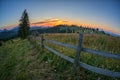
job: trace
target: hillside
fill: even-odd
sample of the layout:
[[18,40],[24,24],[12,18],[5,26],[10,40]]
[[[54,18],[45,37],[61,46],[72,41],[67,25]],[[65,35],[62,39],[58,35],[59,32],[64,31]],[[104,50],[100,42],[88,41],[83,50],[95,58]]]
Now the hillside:
[[[98,29],[91,28],[87,28],[82,26],[70,25],[72,26],[66,25],[55,25],[57,26],[49,27],[35,26],[30,27],[30,31],[31,33],[35,31],[39,32],[40,33],[79,33],[77,32],[87,33],[94,34],[92,33],[100,34],[104,34],[104,32],[102,31],[98,31]],[[5,40],[13,38],[18,36],[18,28],[19,30],[18,26],[9,30],[1,30],[0,33],[0,40]]]
[[[41,34],[42,33],[76,33],[81,32],[79,33],[93,34],[102,34],[111,36],[115,37],[119,37],[120,39],[120,35],[118,34],[117,34],[107,31],[102,30],[98,28],[91,28],[83,26],[71,25],[55,25],[57,26],[50,27],[36,26],[31,26],[30,29],[31,34],[32,33],[37,31],[38,32]],[[0,33],[0,40],[7,40],[13,38],[18,37],[18,32],[17,32],[19,28],[17,27],[19,26],[16,27],[9,30],[1,30]]]
[[[73,66],[72,64],[57,56],[45,49],[40,49],[42,48],[37,45],[35,46],[34,42],[31,42],[25,39],[26,40],[20,40],[18,37],[17,39],[13,39],[6,42],[0,47],[0,80],[74,80],[77,78],[76,77],[82,80],[118,80],[117,78],[113,78],[109,77],[94,73],[90,71],[84,69],[80,67],[78,70],[79,72],[78,76],[74,76],[73,73]],[[111,37],[106,35],[90,34],[85,34],[84,37],[83,46],[92,49],[105,51],[113,53],[120,53],[119,47],[120,43],[120,39],[119,38]],[[96,55],[92,55],[85,53],[81,53],[81,59],[82,61],[91,65],[114,71],[120,71],[120,62],[117,60],[101,57],[100,57]],[[50,39],[58,41],[75,45],[77,45],[77,34],[44,34],[44,35],[46,39]],[[54,49],[68,56],[73,57],[74,57],[75,53],[75,51],[54,45],[46,43],[45,44]],[[40,37],[38,35],[38,41],[40,41]]]

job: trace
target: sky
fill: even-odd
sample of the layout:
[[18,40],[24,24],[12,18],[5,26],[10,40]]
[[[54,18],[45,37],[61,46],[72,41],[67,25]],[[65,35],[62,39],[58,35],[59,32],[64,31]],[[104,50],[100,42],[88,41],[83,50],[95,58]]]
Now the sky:
[[120,0],[0,0],[0,29],[4,28],[8,28],[12,27],[17,26],[24,10],[27,9],[31,26],[51,26],[61,24],[71,24],[88,26],[102,29],[117,33],[119,33],[120,35]]

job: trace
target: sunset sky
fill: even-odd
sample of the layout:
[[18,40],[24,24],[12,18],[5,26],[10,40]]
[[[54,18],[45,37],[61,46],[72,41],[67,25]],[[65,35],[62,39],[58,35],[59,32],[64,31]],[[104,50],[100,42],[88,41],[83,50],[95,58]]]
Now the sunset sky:
[[0,29],[7,27],[13,27],[19,24],[19,20],[21,16],[24,9],[27,9],[27,13],[28,12],[31,25],[32,26],[51,26],[61,24],[72,24],[88,26],[92,27],[96,27],[104,29],[110,31],[115,32],[120,34],[120,0],[0,0]]

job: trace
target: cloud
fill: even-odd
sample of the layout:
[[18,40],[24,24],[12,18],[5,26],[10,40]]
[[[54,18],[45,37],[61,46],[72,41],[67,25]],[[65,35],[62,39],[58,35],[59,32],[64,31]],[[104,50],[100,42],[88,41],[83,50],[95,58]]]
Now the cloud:
[[64,22],[68,22],[68,21],[57,19],[49,19],[45,21],[54,22],[60,21]]
[[47,22],[42,21],[40,22],[36,22],[31,24],[42,24]]
[[[54,25],[55,24],[59,24],[60,23],[61,24],[69,22],[65,20],[55,19],[48,19],[43,21],[32,23],[33,24],[39,25],[37,24],[41,25],[46,24],[49,24]],[[48,26],[49,26],[50,25],[48,25]]]

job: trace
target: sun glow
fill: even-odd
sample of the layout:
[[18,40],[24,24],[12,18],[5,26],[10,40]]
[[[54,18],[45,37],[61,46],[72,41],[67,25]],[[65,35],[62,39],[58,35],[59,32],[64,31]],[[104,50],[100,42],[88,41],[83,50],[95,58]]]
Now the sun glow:
[[81,25],[86,27],[97,28],[106,28],[108,27],[98,24],[93,23],[95,24],[90,23],[92,24],[86,22],[82,22],[82,23],[75,21],[66,20],[60,19],[54,18],[56,19],[49,19],[37,22],[31,24],[31,26],[52,26],[50,27],[57,25],[63,24],[70,25],[76,25],[81,26]]
[[30,24],[33,26],[53,26],[61,24],[68,24],[69,26],[69,21],[64,20],[60,19],[48,19],[46,20],[34,23]]
[[[54,19],[48,19],[41,21],[34,21],[34,23],[31,23],[30,26],[33,27],[31,26],[36,26],[37,27],[42,26],[46,27],[47,26],[51,27],[62,24],[69,25],[75,25],[87,27],[94,28],[98,28],[104,30],[106,30],[117,33],[120,33],[118,31],[114,30],[111,28],[110,27],[99,24],[91,23],[87,22],[89,23],[85,22],[80,22],[76,21],[66,20],[56,18]],[[3,27],[0,29],[9,29],[14,27],[18,25],[16,23],[15,25],[5,26],[7,27]],[[115,32],[115,31],[116,31],[117,32]]]

